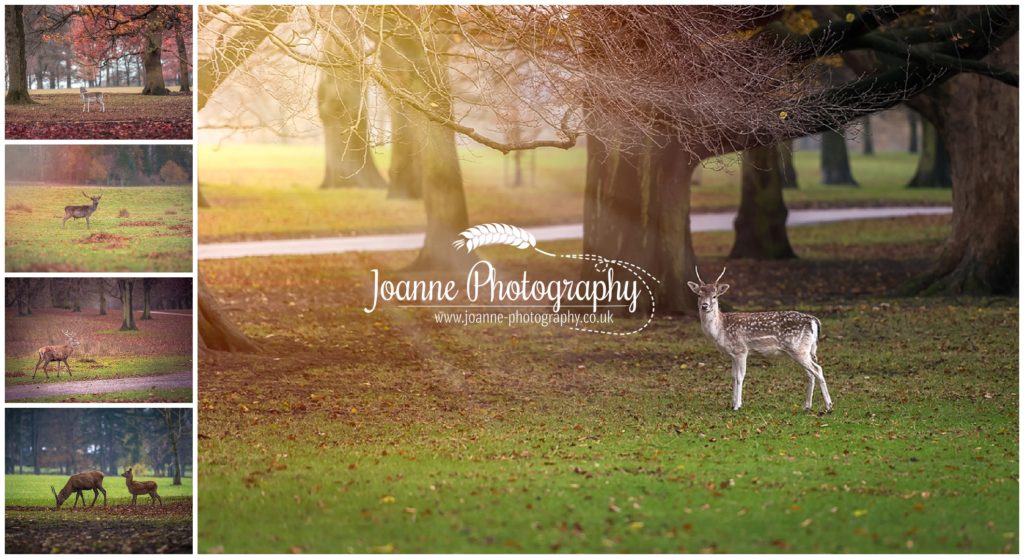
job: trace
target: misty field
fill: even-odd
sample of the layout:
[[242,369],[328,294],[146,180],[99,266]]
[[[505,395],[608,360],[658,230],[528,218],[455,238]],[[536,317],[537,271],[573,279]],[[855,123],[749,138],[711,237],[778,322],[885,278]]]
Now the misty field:
[[[192,189],[188,187],[68,187],[60,186],[7,186],[6,193],[6,271],[14,272],[190,272],[192,253]],[[83,190],[94,196],[102,195],[98,208],[91,218],[91,228],[87,229],[85,219],[68,219],[65,229],[61,226],[65,205],[87,205]]]
[[[318,188],[323,176],[323,147],[319,145],[248,145],[226,144],[221,146],[199,145],[198,152],[200,187],[211,207],[199,209],[200,242],[218,242],[299,237],[422,231],[426,225],[422,200],[389,200],[384,189],[347,188],[324,190]],[[581,222],[586,158],[585,149],[562,150],[544,149],[522,156],[523,187],[509,187],[514,173],[514,158],[481,148],[460,148],[460,154],[469,214],[475,223],[499,221],[524,226]],[[847,189],[820,185],[818,152],[796,152],[795,161],[801,188],[784,192],[789,208],[897,205],[948,205],[952,198],[950,189],[908,189],[904,186],[916,170],[917,154],[882,153],[869,157],[851,153],[852,167],[862,187]],[[722,166],[712,162],[702,172],[701,183],[692,188],[692,205],[696,212],[733,210],[739,205],[739,168],[724,158]],[[375,152],[377,167],[386,175],[391,151],[382,147]]]
[[[1016,298],[909,298],[890,295],[923,268],[950,230],[948,215],[796,227],[789,230],[799,261],[726,260],[733,233],[695,233],[694,245],[706,270],[727,266],[731,289],[722,301],[736,311],[795,308],[820,316],[824,335],[818,352],[836,408],[830,416],[802,412],[805,375],[788,359],[751,359],[742,411],[730,411],[729,361],[704,338],[694,318],[658,318],[643,335],[599,338],[553,327],[438,326],[430,310],[389,307],[367,316],[373,268],[392,269],[410,253],[358,253],[309,257],[269,257],[203,262],[202,271],[238,324],[263,347],[261,354],[220,354],[200,364],[200,552],[410,553],[691,552],[762,553],[1018,552],[1019,548],[1018,302]],[[520,251],[496,246],[480,253],[498,266],[530,265],[531,278],[563,277],[572,271],[553,259],[539,262]],[[579,241],[543,244],[557,254],[579,252]]]
[[101,87],[88,90],[105,94],[106,112],[100,112],[98,103],[91,103],[90,112],[83,112],[83,106],[78,89],[30,90],[34,103],[27,105],[9,105],[5,107],[7,139],[191,139],[193,96],[174,93],[166,96],[140,95],[141,87]]

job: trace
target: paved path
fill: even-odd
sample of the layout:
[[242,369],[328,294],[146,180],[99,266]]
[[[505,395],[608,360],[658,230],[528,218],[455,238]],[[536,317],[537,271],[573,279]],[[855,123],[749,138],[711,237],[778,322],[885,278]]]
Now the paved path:
[[113,379],[82,381],[68,381],[9,386],[5,390],[5,401],[10,402],[15,400],[36,399],[82,394],[90,394],[134,390],[192,388],[193,376],[191,371],[186,371],[167,374]]
[[[203,260],[282,255],[310,255],[352,252],[369,252],[415,250],[421,248],[424,237],[423,233],[374,235],[204,244],[199,244],[199,259]],[[879,207],[875,208],[855,208],[790,210],[787,225],[793,226],[840,221],[948,214],[952,212],[951,207]],[[691,215],[691,231],[696,232],[732,230],[735,212],[716,213],[700,213]],[[581,223],[563,225],[526,227],[540,241],[570,240],[582,238],[583,228]]]

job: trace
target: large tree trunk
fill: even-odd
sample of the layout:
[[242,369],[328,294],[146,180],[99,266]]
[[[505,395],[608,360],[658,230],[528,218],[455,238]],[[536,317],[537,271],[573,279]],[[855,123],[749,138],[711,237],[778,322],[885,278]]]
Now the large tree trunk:
[[862,118],[863,126],[863,155],[868,156],[874,155],[875,153],[871,120],[870,114]]
[[72,295],[72,312],[81,312],[81,292],[82,278],[71,279],[72,285],[71,284]]
[[918,124],[919,118],[917,113],[912,110],[908,110],[907,112],[909,132],[909,136],[908,153],[918,153],[919,148],[918,129]]
[[[952,230],[933,269],[924,277],[912,285],[911,289],[926,293],[979,294],[1017,294],[1019,278],[1018,260],[1019,242],[1018,208],[1019,194],[1019,111],[1018,90],[995,80],[972,74],[956,76],[939,94],[936,124],[940,137],[948,147],[953,181],[953,207]],[[984,61],[999,67],[1018,67],[1018,38],[1014,37]]]
[[179,62],[179,83],[180,81],[179,91],[183,93],[191,93],[190,84],[191,79],[189,70],[189,66],[191,62],[187,49],[182,30],[179,23],[175,30],[175,36],[177,51]]
[[200,349],[208,350],[246,352],[253,352],[258,351],[258,347],[225,317],[220,309],[215,297],[208,288],[202,275],[199,275],[199,304],[198,327]]
[[143,278],[143,301],[144,305],[143,312],[139,320],[152,320],[152,317],[150,313],[151,305],[151,293],[153,280],[149,278]]
[[[395,99],[390,99],[391,159],[389,170],[388,199],[420,199],[423,194],[424,170],[425,128],[436,125],[427,120],[425,116]],[[381,51],[382,63],[390,80],[398,86],[415,95],[422,96],[428,94],[427,85],[422,76],[417,73],[414,64],[424,65],[423,47],[414,30],[400,25],[385,42]]]
[[748,149],[743,155],[741,203],[735,222],[735,240],[729,258],[783,259],[796,257],[788,238],[786,224],[788,213],[783,196],[783,184],[785,180],[785,152],[789,151],[783,144]]
[[[441,125],[412,120],[422,138],[420,156],[422,167],[424,202],[427,222],[424,245],[416,259],[407,269],[414,270],[437,269],[458,269],[471,263],[471,259],[463,252],[454,250],[451,244],[458,234],[468,227],[468,215],[454,131]],[[402,51],[407,55],[411,70],[416,77],[411,86],[415,91],[422,87],[421,100],[442,114],[451,113],[453,100],[451,96],[448,70],[434,53],[446,52],[448,34],[434,32],[428,35],[429,46],[419,42]],[[437,10],[422,10],[416,17],[435,17]],[[435,22],[423,21],[423,26],[429,26]]]
[[927,120],[923,120],[923,139],[921,152],[915,174],[906,186],[912,188],[952,188],[952,179],[950,167],[949,155],[944,143],[940,137],[937,128]]
[[33,102],[28,92],[28,80],[27,61],[25,49],[25,35],[23,14],[24,6],[5,5],[5,37],[8,66],[9,87],[5,99],[5,104],[27,104]]
[[[365,77],[360,74],[354,62],[351,68],[327,68],[322,71],[317,93],[319,115],[322,122],[325,142],[325,174],[320,188],[364,187],[381,188],[387,186],[371,156],[368,126],[368,105],[365,98]],[[325,50],[324,58],[336,64],[344,58],[341,48],[332,37]],[[338,22],[343,27],[345,22]]]
[[778,161],[782,168],[782,188],[787,189],[798,189],[798,179],[794,160],[795,144],[794,140],[790,139],[780,144],[779,157]]
[[857,182],[853,178],[849,160],[848,148],[844,135],[838,131],[830,130],[822,133],[821,152],[821,182],[825,185],[834,185],[857,186]]
[[121,297],[123,322],[120,328],[121,331],[132,331],[137,330],[133,312],[133,302],[134,280],[130,279],[118,279],[118,284]]
[[145,78],[144,88],[142,92],[143,95],[167,95],[169,92],[165,85],[163,77],[163,69],[161,57],[162,44],[163,40],[163,31],[159,29],[154,29],[152,27],[146,36],[146,44],[144,56]]
[[99,315],[103,316],[107,315],[107,310],[106,287],[104,279],[99,279],[98,298],[99,296]]
[[[607,144],[590,135],[587,139],[587,172],[584,203],[584,253],[629,262],[644,269],[662,283],[650,286],[656,291],[656,313],[695,314],[697,309],[695,295],[686,287],[686,281],[696,279],[694,268],[696,263],[690,230],[690,179],[698,163],[674,141],[666,141],[661,146],[650,143],[640,147],[625,147]],[[583,277],[595,277],[599,275],[591,263],[584,263]],[[643,312],[649,311],[644,300]]]

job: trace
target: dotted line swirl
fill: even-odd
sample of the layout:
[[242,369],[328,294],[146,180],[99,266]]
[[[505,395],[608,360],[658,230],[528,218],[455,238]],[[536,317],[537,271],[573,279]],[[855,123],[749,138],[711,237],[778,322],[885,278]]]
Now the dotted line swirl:
[[595,262],[595,269],[601,270],[600,266],[610,264],[620,266],[634,275],[643,285],[651,301],[650,313],[644,324],[633,330],[625,332],[619,332],[571,326],[565,326],[572,330],[588,333],[602,334],[612,336],[628,336],[638,334],[648,327],[652,321],[656,310],[656,299],[648,283],[641,277],[641,273],[660,285],[660,281],[644,269],[632,263],[615,259],[609,259],[599,255],[585,254],[555,254],[547,252],[535,247],[536,251],[547,256],[552,257]]

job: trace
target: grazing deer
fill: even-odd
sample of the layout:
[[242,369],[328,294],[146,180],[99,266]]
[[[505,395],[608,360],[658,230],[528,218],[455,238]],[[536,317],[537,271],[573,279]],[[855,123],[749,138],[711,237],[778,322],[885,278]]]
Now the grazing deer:
[[148,494],[151,498],[151,506],[158,500],[162,506],[162,500],[157,493],[157,483],[153,481],[147,481],[141,482],[133,481],[133,476],[132,469],[130,468],[122,474],[126,479],[126,485],[132,497],[131,505],[135,505],[137,501],[137,496],[143,494]]
[[821,321],[814,316],[794,311],[743,313],[738,312],[724,313],[719,310],[718,298],[728,290],[730,285],[718,283],[725,273],[724,268],[722,274],[711,284],[705,284],[697,271],[697,279],[702,283],[687,282],[691,290],[697,294],[702,328],[706,336],[712,340],[720,351],[730,356],[732,360],[733,392],[732,409],[739,410],[742,404],[742,387],[746,372],[747,355],[751,352],[762,355],[785,353],[805,369],[808,381],[804,410],[811,410],[816,380],[820,385],[826,412],[831,412],[833,404],[828,392],[822,368],[816,361],[817,340],[821,331]]
[[97,210],[99,202],[103,194],[95,197],[90,196],[83,191],[82,194],[93,202],[91,205],[69,206],[65,206],[65,213],[62,224],[62,228],[66,227],[66,223],[67,219],[72,219],[85,218],[88,230],[90,227],[89,217]]
[[65,364],[69,376],[71,376],[71,371],[68,363],[68,359],[75,348],[79,346],[80,342],[76,339],[76,335],[62,329],[62,333],[67,339],[64,345],[56,346],[45,346],[38,349],[38,353],[39,359],[34,370],[33,379],[35,378],[40,364],[43,364],[44,372],[48,380],[48,364],[52,362],[57,362],[57,378],[59,378],[60,371],[59,367],[61,362]]
[[91,108],[90,104],[93,102],[98,102],[101,108],[101,112],[105,112],[104,94],[101,92],[89,93],[84,85],[80,89],[80,94],[83,104],[83,108],[82,112],[91,112]]
[[70,494],[75,492],[76,496],[73,506],[74,510],[80,497],[84,507],[85,499],[83,493],[84,490],[92,490],[94,493],[94,499],[91,506],[94,506],[100,492],[104,494],[104,507],[107,507],[107,495],[105,490],[102,486],[104,475],[99,471],[89,471],[70,476],[67,482],[60,492],[58,493],[52,485],[51,488],[56,500],[56,508],[59,510]]

